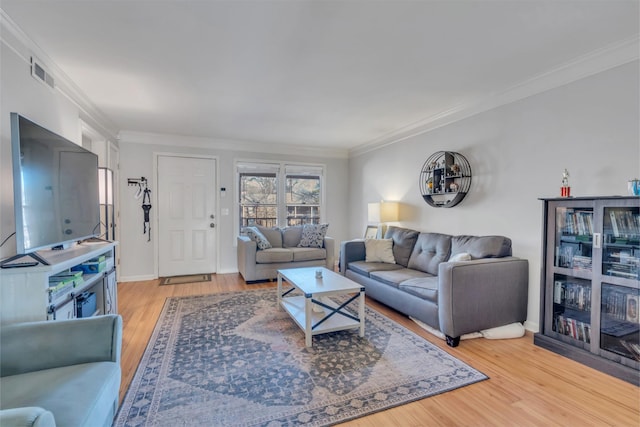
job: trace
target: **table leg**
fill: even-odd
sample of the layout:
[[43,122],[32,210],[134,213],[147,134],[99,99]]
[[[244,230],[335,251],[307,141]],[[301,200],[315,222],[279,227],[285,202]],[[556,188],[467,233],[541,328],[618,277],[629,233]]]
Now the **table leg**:
[[365,325],[365,292],[361,290],[359,300],[359,309],[360,327],[359,337],[364,337]]
[[313,306],[312,299],[312,295],[305,295],[305,343],[306,347],[312,347],[312,304]]
[[277,306],[279,307],[281,306],[282,294],[282,276],[279,272],[277,275]]

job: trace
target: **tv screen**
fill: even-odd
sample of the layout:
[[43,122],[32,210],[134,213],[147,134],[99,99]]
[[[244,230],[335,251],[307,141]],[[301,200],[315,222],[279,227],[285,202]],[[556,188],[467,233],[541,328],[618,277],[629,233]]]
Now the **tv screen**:
[[78,145],[46,129],[16,113],[11,113],[11,135],[14,190],[14,205],[16,228],[16,245],[18,254],[28,254],[38,250],[58,246],[100,235],[100,223],[98,173],[98,156]]

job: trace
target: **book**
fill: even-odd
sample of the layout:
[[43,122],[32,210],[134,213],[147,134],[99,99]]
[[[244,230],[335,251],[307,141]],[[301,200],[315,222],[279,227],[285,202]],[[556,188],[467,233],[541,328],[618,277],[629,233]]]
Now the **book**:
[[638,309],[639,297],[636,295],[627,295],[626,300],[626,320],[632,322],[640,323],[640,318]]

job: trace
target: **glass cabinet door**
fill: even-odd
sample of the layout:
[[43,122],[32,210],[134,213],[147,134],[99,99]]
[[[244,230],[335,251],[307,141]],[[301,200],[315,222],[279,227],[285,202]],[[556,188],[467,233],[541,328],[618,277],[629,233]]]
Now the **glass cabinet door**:
[[555,334],[562,335],[563,340],[576,346],[588,349],[592,340],[591,324],[593,288],[591,278],[593,259],[593,253],[594,211],[593,207],[575,207],[561,206],[555,208],[555,216],[553,236],[555,248],[554,258],[553,289],[553,305],[550,328]]
[[640,279],[640,208],[636,207],[606,207],[604,210],[603,253],[602,274],[608,276],[612,276],[635,280]]
[[640,361],[640,318],[639,313],[640,289],[631,288],[604,283],[602,288],[600,342],[600,348],[633,360]]
[[591,341],[591,305],[592,289],[590,281],[576,278],[570,276],[555,274],[554,279],[552,330],[557,333],[574,339],[588,345]]
[[569,268],[591,272],[592,267],[593,218],[593,209],[589,208],[574,208],[560,207],[556,209],[556,241],[555,267]]
[[640,361],[640,228],[640,206],[619,206],[605,207],[603,211],[602,278],[600,340],[600,348],[607,351],[631,360]]

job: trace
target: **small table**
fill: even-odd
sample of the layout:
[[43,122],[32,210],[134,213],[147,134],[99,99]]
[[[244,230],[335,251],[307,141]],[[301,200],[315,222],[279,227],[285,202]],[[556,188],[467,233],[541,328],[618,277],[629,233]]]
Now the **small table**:
[[[312,336],[319,334],[335,331],[358,328],[360,337],[364,337],[365,319],[365,287],[349,279],[326,268],[310,267],[304,268],[284,269],[278,270],[277,281],[278,302],[305,333],[305,343],[307,347],[312,347]],[[339,305],[328,299],[322,297],[336,296],[356,293]],[[358,315],[355,316],[343,309],[357,299],[359,303]],[[283,293],[283,279],[293,286]],[[288,296],[296,289],[303,294]],[[316,271],[321,271],[322,277],[316,277]]]

